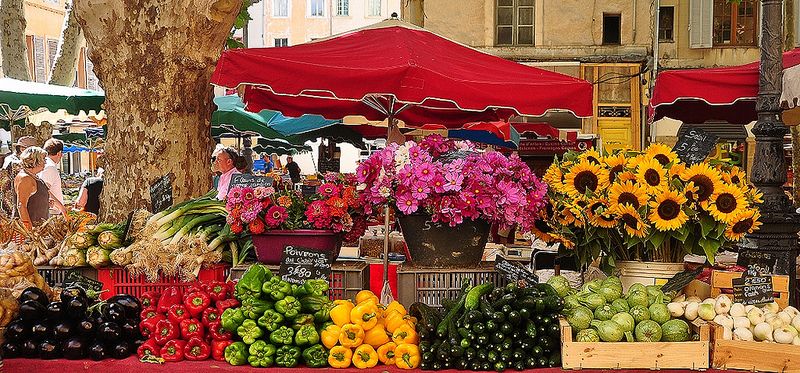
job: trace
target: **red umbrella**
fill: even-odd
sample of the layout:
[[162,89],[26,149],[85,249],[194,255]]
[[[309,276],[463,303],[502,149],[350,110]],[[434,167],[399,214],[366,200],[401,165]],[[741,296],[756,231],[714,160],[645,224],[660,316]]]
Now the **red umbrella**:
[[[748,123],[757,119],[755,106],[758,90],[760,61],[744,65],[718,68],[662,71],[657,77],[651,101],[651,114],[654,120],[668,117],[690,123],[702,123],[708,120],[723,120],[733,123]],[[797,92],[800,84],[800,69],[794,67],[800,65],[800,48],[783,53],[784,78],[783,83],[783,92]],[[792,107],[796,105],[797,98],[783,95],[784,106]]]

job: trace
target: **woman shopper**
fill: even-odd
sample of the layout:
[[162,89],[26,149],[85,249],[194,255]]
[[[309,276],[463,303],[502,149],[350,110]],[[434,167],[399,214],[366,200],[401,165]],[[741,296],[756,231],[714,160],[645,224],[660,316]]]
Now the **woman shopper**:
[[53,196],[45,182],[36,175],[44,169],[47,153],[42,148],[36,147],[30,147],[21,153],[20,159],[23,167],[15,178],[14,183],[17,201],[17,207],[21,221],[26,228],[30,229],[34,226],[40,225],[48,219],[51,200],[55,207],[67,218],[67,212],[65,207]]

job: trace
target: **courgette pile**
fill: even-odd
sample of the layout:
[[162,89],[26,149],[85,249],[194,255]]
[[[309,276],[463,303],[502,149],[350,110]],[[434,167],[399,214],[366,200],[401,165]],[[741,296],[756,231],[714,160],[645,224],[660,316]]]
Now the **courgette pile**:
[[545,284],[535,284],[529,287],[521,287],[514,283],[496,289],[491,282],[470,287],[468,282],[463,282],[458,298],[444,302],[444,313],[419,302],[413,304],[408,311],[418,318],[417,331],[420,337],[421,370],[437,370],[450,368],[479,371],[514,369],[520,370],[541,367],[551,367],[560,366],[560,331],[557,314],[563,309],[563,302],[551,285]]

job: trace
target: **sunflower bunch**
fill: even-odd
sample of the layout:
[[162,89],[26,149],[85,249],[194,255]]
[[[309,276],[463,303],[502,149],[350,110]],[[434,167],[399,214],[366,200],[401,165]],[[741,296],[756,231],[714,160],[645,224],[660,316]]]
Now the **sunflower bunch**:
[[761,193],[749,184],[744,173],[740,168],[723,163],[712,164],[707,162],[691,165],[684,164],[668,146],[654,143],[643,152],[618,150],[608,154],[601,154],[594,150],[583,152],[568,152],[550,166],[543,178],[548,186],[549,205],[543,210],[534,232],[538,238],[550,243],[557,242],[564,250],[575,254],[582,265],[602,256],[604,263],[613,266],[615,260],[630,260],[682,262],[684,255],[689,253],[705,255],[711,263],[720,249],[740,240],[745,234],[753,232],[760,225],[757,204],[761,202]]

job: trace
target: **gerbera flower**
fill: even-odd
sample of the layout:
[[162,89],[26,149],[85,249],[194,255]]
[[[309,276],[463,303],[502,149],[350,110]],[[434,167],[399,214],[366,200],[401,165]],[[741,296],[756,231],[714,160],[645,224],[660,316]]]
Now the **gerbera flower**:
[[628,204],[618,206],[616,213],[618,218],[622,223],[625,230],[629,235],[641,238],[647,236],[647,224],[642,219],[636,208]]
[[627,160],[623,152],[618,152],[611,155],[605,157],[604,160],[609,170],[609,181],[612,183],[616,182],[617,175],[625,171],[625,167],[627,163]]
[[627,204],[631,205],[635,210],[647,203],[648,197],[643,190],[632,182],[629,181],[621,183],[613,183],[611,186],[609,195],[611,206],[615,209],[622,205]]
[[280,206],[274,206],[268,210],[265,216],[265,221],[267,225],[271,228],[276,228],[281,224],[287,219],[288,215],[285,208]]
[[597,227],[606,228],[612,228],[616,225],[616,221],[615,217],[611,214],[607,202],[603,200],[596,200],[592,202],[587,211],[589,216],[589,220],[591,224]]
[[724,185],[711,197],[710,202],[707,206],[709,213],[719,222],[729,223],[737,216],[739,212],[747,206],[747,202],[742,192],[738,187],[731,185]]
[[330,197],[336,195],[338,195],[339,191],[339,186],[333,183],[328,182],[323,184],[318,187],[317,192],[326,197]]
[[667,184],[667,178],[665,168],[655,159],[651,158],[643,161],[637,165],[636,174],[637,180],[641,185],[646,187],[650,194],[663,187]]
[[684,225],[688,219],[688,217],[682,208],[684,203],[686,203],[686,198],[675,191],[664,191],[661,195],[657,196],[655,201],[650,202],[651,211],[649,217],[650,222],[654,224],[657,229],[661,231],[668,231],[678,229]]
[[730,240],[737,241],[743,238],[745,234],[751,233],[759,228],[762,223],[758,221],[760,217],[759,211],[755,209],[747,209],[738,213],[728,226],[725,232],[725,237]]
[[691,166],[685,170],[682,176],[682,180],[693,182],[698,189],[697,194],[698,198],[696,202],[706,202],[722,185],[721,177],[718,171],[712,168],[706,163],[700,163]]
[[585,159],[570,169],[569,173],[565,174],[565,190],[571,197],[575,198],[583,196],[588,191],[595,192],[599,189],[601,190],[608,187],[608,174],[607,170],[601,168],[598,164],[591,163]]
[[648,158],[656,159],[662,166],[665,166],[676,161],[678,158],[677,154],[668,146],[660,143],[650,145],[646,150],[644,155]]

